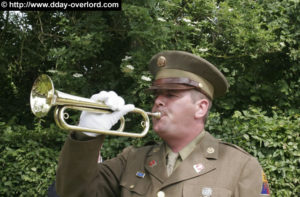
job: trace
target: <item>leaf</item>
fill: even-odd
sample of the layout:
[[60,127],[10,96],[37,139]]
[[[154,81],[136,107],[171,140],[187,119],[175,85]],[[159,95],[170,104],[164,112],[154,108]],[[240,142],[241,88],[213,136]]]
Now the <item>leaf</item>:
[[243,136],[248,142],[250,138],[249,135],[245,134]]

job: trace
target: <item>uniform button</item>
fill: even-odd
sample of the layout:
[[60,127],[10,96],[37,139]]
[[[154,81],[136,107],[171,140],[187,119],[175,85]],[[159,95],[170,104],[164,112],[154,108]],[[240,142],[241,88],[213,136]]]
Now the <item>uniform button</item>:
[[157,194],[157,197],[165,197],[165,193],[163,191],[159,191]]
[[207,149],[207,153],[211,154],[215,152],[215,149],[212,147],[208,147]]
[[200,88],[203,88],[203,84],[201,83],[198,84]]
[[136,185],[130,185],[130,189],[133,189],[135,186]]

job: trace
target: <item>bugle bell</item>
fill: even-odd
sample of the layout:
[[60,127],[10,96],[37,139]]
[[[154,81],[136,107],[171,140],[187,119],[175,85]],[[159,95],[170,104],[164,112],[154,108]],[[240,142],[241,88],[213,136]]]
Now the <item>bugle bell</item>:
[[107,135],[112,135],[130,137],[143,137],[147,134],[149,130],[150,124],[149,116],[160,117],[160,113],[158,112],[153,113],[145,111],[139,108],[134,108],[133,113],[137,113],[141,115],[144,119],[142,125],[144,129],[141,133],[124,132],[125,123],[124,116],[120,120],[120,127],[116,130],[101,130],[93,129],[71,125],[65,121],[66,116],[65,110],[70,109],[93,112],[96,113],[111,113],[113,112],[108,106],[103,103],[94,101],[93,100],[64,93],[54,89],[53,83],[51,79],[48,75],[43,74],[38,77],[35,81],[32,88],[30,96],[30,101],[31,109],[34,115],[38,117],[42,117],[48,114],[52,106],[56,106],[54,113],[54,118],[56,123],[59,127],[63,129],[76,131],[83,132],[89,132]]

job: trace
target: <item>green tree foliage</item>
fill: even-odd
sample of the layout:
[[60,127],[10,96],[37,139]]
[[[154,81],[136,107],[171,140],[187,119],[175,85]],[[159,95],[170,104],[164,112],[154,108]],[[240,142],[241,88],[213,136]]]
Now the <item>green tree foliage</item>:
[[1,179],[0,184],[0,196],[37,196],[35,197],[46,196],[48,188],[55,178],[55,172],[60,148],[65,138],[66,133],[61,132],[57,132],[57,128],[46,128],[41,129],[41,127],[38,123],[35,130],[28,130],[23,126],[7,126],[2,122],[0,122],[0,151],[1,155],[0,160],[0,175]]
[[[124,97],[126,101],[146,110],[151,110],[152,98],[145,90],[151,83],[152,77],[147,68],[147,64],[152,55],[162,50],[186,50],[207,59],[216,65],[226,76],[230,84],[230,89],[226,96],[215,101],[208,128],[215,135],[241,146],[259,159],[265,169],[275,196],[294,196],[299,194],[299,170],[299,151],[300,61],[299,41],[300,37],[300,11],[299,0],[264,1],[238,0],[196,0],[192,1],[180,0],[148,1],[129,0],[122,2],[122,11],[76,12],[16,12],[0,11],[0,79],[2,90],[0,94],[1,150],[1,172],[5,173],[2,180],[0,195],[9,196],[20,193],[25,188],[38,188],[33,193],[43,193],[53,179],[58,152],[66,134],[57,130],[59,140],[55,142],[55,126],[51,115],[42,119],[42,123],[31,114],[29,104],[29,93],[34,80],[41,73],[49,74],[54,82],[56,89],[72,94],[87,97],[102,90],[113,90]],[[145,139],[134,139],[111,137],[106,138],[103,154],[105,158],[114,157],[123,147],[133,144],[139,147],[146,142],[159,140],[152,131]],[[34,160],[34,155],[45,157],[49,163]],[[135,124],[139,121],[133,121],[130,125],[134,130],[139,129]],[[48,136],[46,141],[38,140],[39,135],[42,138]],[[46,171],[44,175],[38,175],[42,168]],[[54,140],[53,145],[43,145]],[[38,181],[43,183],[37,186]]]

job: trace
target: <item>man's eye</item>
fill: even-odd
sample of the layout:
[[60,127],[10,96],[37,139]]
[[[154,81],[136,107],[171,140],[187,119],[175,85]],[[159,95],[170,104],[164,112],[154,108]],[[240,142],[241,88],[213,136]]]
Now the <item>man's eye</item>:
[[174,94],[168,94],[166,95],[168,98],[172,98],[177,96]]

